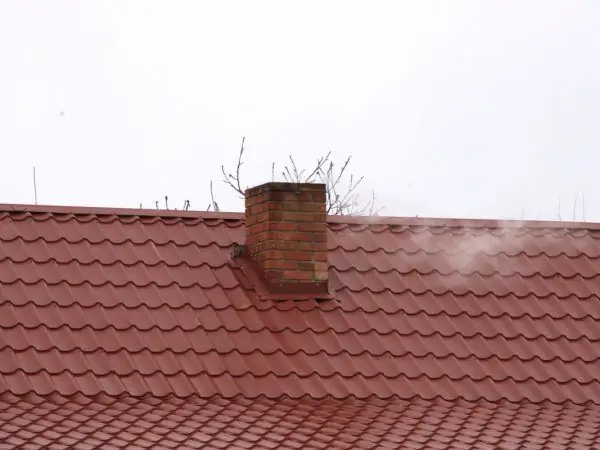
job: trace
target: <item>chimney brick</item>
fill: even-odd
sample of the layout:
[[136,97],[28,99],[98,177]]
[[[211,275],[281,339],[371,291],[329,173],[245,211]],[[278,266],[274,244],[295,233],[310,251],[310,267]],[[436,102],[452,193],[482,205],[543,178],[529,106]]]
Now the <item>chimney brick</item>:
[[257,263],[264,275],[267,284],[273,292],[300,293],[328,293],[327,234],[326,189],[325,184],[271,182],[246,190],[245,195],[245,214],[246,236],[245,246],[249,257]]

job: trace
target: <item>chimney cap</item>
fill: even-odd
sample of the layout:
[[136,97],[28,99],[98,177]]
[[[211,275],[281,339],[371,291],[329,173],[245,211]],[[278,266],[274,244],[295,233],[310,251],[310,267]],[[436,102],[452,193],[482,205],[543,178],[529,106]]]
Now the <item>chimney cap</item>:
[[319,192],[326,190],[326,185],[322,183],[303,183],[281,182],[268,182],[251,188],[248,188],[245,192],[246,197],[259,194],[263,192],[270,191],[297,192],[310,192],[314,191]]

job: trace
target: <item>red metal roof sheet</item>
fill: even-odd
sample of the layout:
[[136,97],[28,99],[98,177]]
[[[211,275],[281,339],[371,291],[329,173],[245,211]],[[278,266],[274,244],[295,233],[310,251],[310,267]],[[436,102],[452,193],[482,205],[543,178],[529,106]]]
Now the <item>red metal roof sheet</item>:
[[329,276],[336,299],[326,302],[261,300],[231,254],[233,242],[244,242],[243,215],[126,210],[37,208],[15,206],[0,212],[0,392],[3,396],[50,395],[57,398],[106,396],[199,397],[280,399],[283,395],[295,401],[388,399],[389,405],[404,399],[414,402],[440,401],[501,402],[555,403],[600,404],[599,319],[600,228],[596,225],[540,223],[516,226],[512,223],[418,219],[361,219],[331,218],[329,226]]

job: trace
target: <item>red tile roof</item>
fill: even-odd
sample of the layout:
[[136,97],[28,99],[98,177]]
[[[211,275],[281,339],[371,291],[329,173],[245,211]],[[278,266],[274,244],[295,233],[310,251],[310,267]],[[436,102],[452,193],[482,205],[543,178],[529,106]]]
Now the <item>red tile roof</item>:
[[363,400],[351,399],[269,399],[221,398],[203,399],[196,396],[185,399],[170,397],[164,399],[100,396],[93,399],[84,396],[39,398],[34,395],[23,397],[4,395],[0,401],[0,442],[4,445],[32,449],[64,448],[107,449],[133,448],[170,449],[190,448],[195,449],[249,448],[268,449],[351,449],[388,448],[445,450],[450,449],[557,449],[598,448],[599,408],[587,406],[499,402],[501,403],[433,400],[429,401],[416,397],[410,400],[396,398]]
[[[397,445],[407,448],[497,448],[502,443],[529,448],[600,448],[600,360],[597,349],[600,338],[600,226],[588,224],[536,223],[519,224],[483,221],[330,217],[328,238],[331,287],[336,291],[334,301],[275,301],[262,299],[232,253],[233,244],[244,240],[243,215],[231,214],[11,206],[0,212],[0,441],[17,446],[32,443],[31,448],[62,448],[75,443],[122,448],[133,440],[138,446],[173,448],[273,448],[298,447],[336,445],[340,448]],[[320,419],[329,425],[315,432]]]

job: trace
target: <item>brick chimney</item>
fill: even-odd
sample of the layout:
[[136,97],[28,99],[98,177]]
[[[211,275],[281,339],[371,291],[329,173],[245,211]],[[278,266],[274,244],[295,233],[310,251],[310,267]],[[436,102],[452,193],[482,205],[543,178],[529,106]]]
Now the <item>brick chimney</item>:
[[271,182],[245,190],[245,222],[246,230],[245,253],[259,268],[271,293],[306,294],[328,294],[328,286],[326,190],[324,184],[308,184]]

